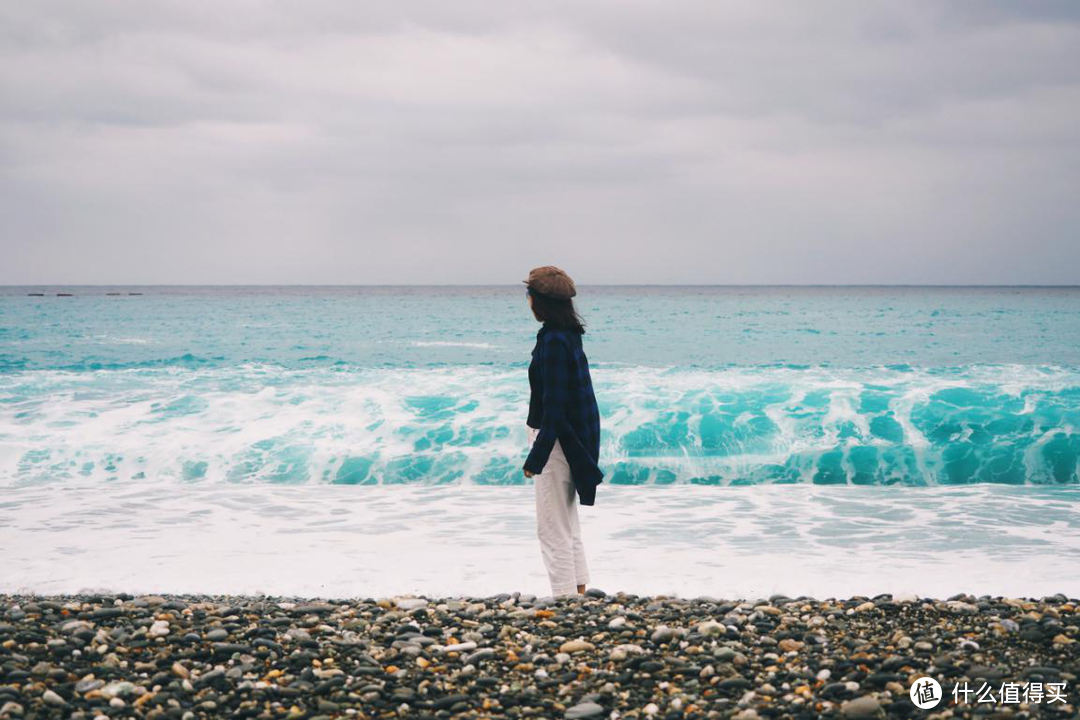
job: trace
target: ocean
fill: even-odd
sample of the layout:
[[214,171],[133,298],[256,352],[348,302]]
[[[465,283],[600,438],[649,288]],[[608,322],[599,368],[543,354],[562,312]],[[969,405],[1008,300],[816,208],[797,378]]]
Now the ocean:
[[[477,594],[521,589],[543,594],[546,582],[534,533],[531,483],[519,470],[527,452],[528,362],[537,328],[520,285],[480,287],[3,287],[0,295],[0,591],[71,592],[90,589],[355,595],[400,592]],[[607,473],[594,507],[580,508],[594,584],[606,589],[742,597],[778,592],[827,596],[879,592],[1080,593],[1075,573],[1080,546],[1080,288],[581,286],[576,303],[588,326],[584,340],[602,417],[601,467]]]

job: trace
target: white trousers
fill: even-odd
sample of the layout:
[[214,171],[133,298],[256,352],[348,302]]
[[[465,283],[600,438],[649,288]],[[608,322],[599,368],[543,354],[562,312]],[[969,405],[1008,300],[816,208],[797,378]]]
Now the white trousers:
[[[553,597],[575,594],[577,585],[585,585],[589,579],[589,572],[585,557],[578,516],[578,502],[569,466],[557,439],[541,474],[533,476],[535,489],[537,528],[542,557],[548,574]],[[528,427],[530,444],[535,441],[538,430]]]

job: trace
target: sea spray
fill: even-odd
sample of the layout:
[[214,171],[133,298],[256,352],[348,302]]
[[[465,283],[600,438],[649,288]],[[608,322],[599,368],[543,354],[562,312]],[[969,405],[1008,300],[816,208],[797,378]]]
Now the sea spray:
[[[486,367],[291,369],[262,363],[234,367],[80,371],[31,371],[0,376],[0,478],[5,483],[133,481],[256,483],[426,484],[467,483],[494,485],[526,483],[520,469],[527,442],[524,420],[528,384],[521,370]],[[775,483],[944,485],[973,483],[1036,484],[1077,483],[1080,448],[1080,373],[1069,368],[1002,365],[922,369],[908,367],[665,369],[597,365],[593,374],[604,430],[601,458],[608,482],[620,484],[742,484]]]

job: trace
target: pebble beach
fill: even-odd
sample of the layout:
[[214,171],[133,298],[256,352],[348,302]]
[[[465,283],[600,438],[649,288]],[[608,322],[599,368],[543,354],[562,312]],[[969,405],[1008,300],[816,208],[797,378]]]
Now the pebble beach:
[[[1080,670],[1080,600],[1060,594],[1036,599],[961,595],[938,599],[884,595],[841,599],[642,596],[591,589],[583,596],[552,598],[513,593],[482,597],[387,597],[326,600],[260,596],[0,595],[0,718],[151,719],[241,718],[325,720],[329,718],[648,718],[680,719],[982,717],[1077,717],[1076,681]],[[1063,689],[1061,699],[1020,702],[954,702],[954,685],[999,687],[1010,684]],[[917,708],[908,694],[912,682],[927,675],[940,683],[943,701],[931,711]]]

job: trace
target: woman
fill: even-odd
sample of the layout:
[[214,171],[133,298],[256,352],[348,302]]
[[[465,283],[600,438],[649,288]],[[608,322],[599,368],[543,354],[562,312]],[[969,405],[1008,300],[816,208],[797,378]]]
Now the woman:
[[527,423],[532,446],[524,465],[525,477],[534,478],[537,518],[537,532],[554,597],[584,592],[589,575],[580,532],[577,504],[594,505],[596,485],[602,483],[603,473],[598,466],[600,423],[587,360],[582,348],[583,323],[572,304],[576,291],[572,278],[554,265],[534,268],[526,281],[528,302],[536,320],[544,323],[538,332],[529,368],[530,402]]

